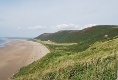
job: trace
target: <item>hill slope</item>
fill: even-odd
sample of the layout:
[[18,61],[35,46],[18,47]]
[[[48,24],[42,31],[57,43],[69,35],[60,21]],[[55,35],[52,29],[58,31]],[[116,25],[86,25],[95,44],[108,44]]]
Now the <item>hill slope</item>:
[[107,35],[108,35],[108,38],[112,38],[114,36],[118,35],[118,28],[115,27],[118,27],[118,26],[113,25],[109,26],[111,25],[97,25],[99,26],[95,26],[81,30],[69,30],[59,31],[55,33],[45,33],[35,38],[35,39],[39,39],[45,41],[51,40],[51,41],[59,43],[68,43],[72,42],[70,43],[75,42],[73,43],[78,42],[76,43],[83,41],[87,41],[92,39],[96,40],[95,41],[99,39],[99,40],[104,39],[104,36]]
[[[117,26],[100,26],[99,28],[98,26],[92,27],[80,31],[67,31],[68,34],[65,34],[70,36],[72,34],[72,32],[74,33],[73,35],[75,35],[75,34],[79,36],[77,40],[74,38],[75,36],[72,36],[76,41],[72,41],[73,43],[66,44],[66,43],[61,43],[61,41],[57,39],[50,38],[51,35],[53,35],[53,37],[58,38],[58,36],[61,38],[60,36],[65,36],[62,30],[62,33],[61,32],[58,32],[53,34],[47,34],[46,36],[48,35],[48,39],[47,40],[50,38],[51,41],[59,42],[58,43],[50,42],[50,41],[41,41],[39,40],[38,39],[36,41],[41,43],[45,45],[52,51],[42,58],[43,58],[37,61],[33,62],[33,63],[20,69],[18,73],[15,74],[14,76],[12,77],[12,80],[115,80],[117,76],[116,75],[118,73],[116,72],[118,70],[118,65],[117,65],[117,62],[118,62],[118,27]],[[63,38],[64,42],[66,42],[65,40],[67,40]],[[71,42],[70,40],[68,40],[68,42]],[[74,43],[76,42],[77,44],[73,44]],[[54,36],[54,34],[56,34],[56,36]],[[58,36],[57,36],[57,33],[58,33]],[[105,36],[106,34],[107,36]],[[79,43],[78,41],[80,41]]]
[[[86,50],[91,45],[97,41],[104,41],[112,39],[115,37],[118,37],[118,26],[112,25],[97,25],[99,26],[95,26],[88,28],[86,28],[82,30],[74,30],[60,31],[55,33],[47,34],[49,33],[43,34],[41,35],[35,38],[35,39],[39,39],[44,41],[48,41],[48,40],[58,43],[76,43],[78,44],[71,46],[67,46],[69,47],[64,49],[67,51],[78,52]],[[53,49],[55,47],[51,46],[49,46]]]

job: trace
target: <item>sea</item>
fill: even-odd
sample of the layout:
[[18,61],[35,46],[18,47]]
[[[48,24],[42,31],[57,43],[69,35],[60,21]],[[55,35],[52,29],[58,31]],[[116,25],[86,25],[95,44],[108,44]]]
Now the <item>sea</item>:
[[0,38],[0,47],[2,47],[6,45],[6,44],[10,42],[11,41],[7,38]]

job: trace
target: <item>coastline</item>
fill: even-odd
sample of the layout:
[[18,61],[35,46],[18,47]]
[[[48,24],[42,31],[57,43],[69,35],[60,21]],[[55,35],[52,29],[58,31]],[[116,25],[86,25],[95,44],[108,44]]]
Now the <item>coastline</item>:
[[7,38],[0,38],[0,48],[3,47],[10,42],[11,42],[11,40]]
[[16,39],[16,41],[12,41],[7,44],[3,47],[0,47],[0,64],[1,62],[0,67],[0,80],[7,80],[22,67],[32,63],[34,61],[39,59],[48,53],[49,51],[46,47],[39,43],[34,42],[25,40],[20,40],[19,38],[18,42]]

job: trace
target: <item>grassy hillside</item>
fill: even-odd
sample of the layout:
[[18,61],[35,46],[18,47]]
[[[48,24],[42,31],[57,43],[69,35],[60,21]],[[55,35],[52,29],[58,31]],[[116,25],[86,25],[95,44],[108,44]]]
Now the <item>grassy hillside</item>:
[[[118,67],[118,37],[117,39],[118,33],[118,27],[114,26],[101,27],[95,26],[97,27],[88,28],[80,31],[84,33],[79,34],[78,33],[79,37],[75,42],[69,43],[62,43],[58,41],[56,41],[60,43],[53,42],[49,41],[41,41],[37,39],[36,41],[41,43],[48,47],[48,48],[52,51],[39,60],[34,62],[31,64],[20,69],[18,73],[15,74],[12,78],[12,80],[116,80]],[[80,38],[81,35],[86,35],[83,38],[83,36]],[[104,32],[100,31],[102,30],[106,31]],[[69,36],[72,33],[68,33]],[[107,37],[103,37],[106,35],[108,35]],[[90,37],[94,35],[95,37],[93,38],[94,37]],[[74,31],[69,31],[72,32]],[[89,33],[89,37],[88,35]]]
[[99,26],[95,26],[81,30],[69,30],[59,31],[55,33],[45,33],[35,38],[38,39],[45,41],[49,41],[48,40],[59,43],[74,43],[87,42],[91,40],[92,38],[94,41],[99,40],[103,40],[106,38],[103,36],[108,35],[108,37],[109,39],[113,37],[114,36],[118,35],[118,28],[115,27],[118,27],[118,26],[113,25],[109,26],[111,25],[97,25]]
[[[63,48],[67,51],[76,52],[80,52],[86,50],[91,45],[97,41],[106,41],[112,39],[116,37],[118,37],[118,26],[112,25],[97,25],[99,26],[95,26],[88,28],[86,28],[82,30],[73,30],[61,31],[54,33],[49,34],[47,33],[48,34],[43,34],[37,37],[36,39],[39,39],[44,41],[48,41],[48,40],[58,43],[78,43],[72,46],[68,46],[68,48]],[[53,49],[55,47],[51,46],[49,46]]]

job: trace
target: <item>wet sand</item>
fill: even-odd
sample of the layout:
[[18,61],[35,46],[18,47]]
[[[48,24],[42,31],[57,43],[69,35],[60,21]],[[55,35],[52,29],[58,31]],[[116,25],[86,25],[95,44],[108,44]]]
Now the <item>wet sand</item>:
[[10,42],[7,46],[3,47],[0,47],[0,80],[9,80],[10,77],[15,73],[22,67],[27,65],[33,62],[34,61],[39,59],[48,53],[49,51],[46,47],[39,43],[34,42],[25,40],[17,40],[19,41]]

